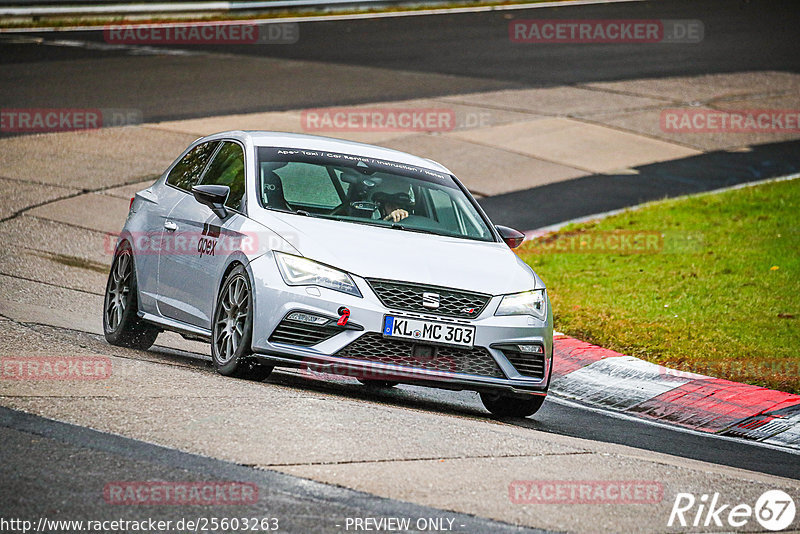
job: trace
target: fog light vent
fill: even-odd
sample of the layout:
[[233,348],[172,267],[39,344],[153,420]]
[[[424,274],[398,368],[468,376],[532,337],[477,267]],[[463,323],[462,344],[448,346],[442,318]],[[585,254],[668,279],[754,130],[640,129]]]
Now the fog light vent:
[[287,320],[317,325],[323,325],[327,323],[329,319],[307,313],[301,312],[291,312],[286,318]]

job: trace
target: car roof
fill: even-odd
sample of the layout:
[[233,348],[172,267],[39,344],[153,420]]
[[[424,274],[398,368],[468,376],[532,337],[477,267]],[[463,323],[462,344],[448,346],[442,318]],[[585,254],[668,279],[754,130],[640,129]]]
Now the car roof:
[[275,147],[327,151],[363,156],[406,164],[451,174],[450,170],[435,161],[410,154],[404,152],[368,144],[329,137],[274,131],[236,131],[222,132],[207,137],[214,138],[226,136],[249,137],[255,147]]

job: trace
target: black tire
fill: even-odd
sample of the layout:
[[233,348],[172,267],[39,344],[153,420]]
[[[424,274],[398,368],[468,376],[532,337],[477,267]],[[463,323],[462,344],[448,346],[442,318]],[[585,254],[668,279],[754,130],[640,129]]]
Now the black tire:
[[133,254],[130,247],[127,243],[123,243],[116,252],[107,283],[105,293],[103,313],[103,326],[105,339],[112,345],[141,350],[147,350],[153,345],[160,331],[157,327],[142,320],[138,316],[138,296]]
[[248,274],[240,264],[230,272],[223,285],[218,296],[213,318],[211,348],[213,364],[218,373],[227,376],[257,381],[267,379],[274,367],[259,362],[253,357],[251,349],[253,314],[253,296]]
[[545,399],[545,395],[534,395],[518,396],[487,392],[480,392],[480,397],[482,402],[487,410],[497,417],[527,417],[536,413],[541,407]]
[[399,382],[383,380],[367,379],[358,379],[359,382],[365,386],[372,388],[379,389],[386,389],[391,388],[397,386]]

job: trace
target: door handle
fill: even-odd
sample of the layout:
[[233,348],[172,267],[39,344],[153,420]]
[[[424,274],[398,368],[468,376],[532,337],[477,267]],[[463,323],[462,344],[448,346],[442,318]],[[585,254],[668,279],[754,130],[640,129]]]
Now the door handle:
[[167,231],[174,232],[178,227],[176,223],[172,221],[166,221],[165,220],[164,227]]

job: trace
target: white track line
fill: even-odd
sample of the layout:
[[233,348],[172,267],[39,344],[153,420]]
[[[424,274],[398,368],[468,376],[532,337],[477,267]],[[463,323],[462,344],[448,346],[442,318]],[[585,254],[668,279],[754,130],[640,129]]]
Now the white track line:
[[56,39],[50,40],[39,37],[21,37],[0,37],[0,44],[5,43],[12,43],[35,44],[46,46],[52,46],[76,48],[83,48],[89,50],[94,50],[107,51],[111,50],[128,52],[131,55],[161,55],[184,56],[196,56],[200,55],[207,56],[214,54],[200,50],[190,50],[179,48],[169,48],[161,46],[156,46],[125,44],[118,44],[90,41],[83,41],[67,39]]
[[638,417],[622,412],[610,410],[565,399],[557,396],[557,392],[551,391],[547,397],[547,401],[578,409],[585,410],[610,417],[627,421],[633,421],[660,428],[678,431],[689,434],[749,445],[757,446],[800,456],[800,450],[792,448],[779,446],[754,440],[749,440],[730,436],[726,436],[709,432],[703,432],[680,426]]
[[[133,21],[109,24],[116,26],[121,25],[148,28],[175,26],[204,25],[257,24],[295,23],[329,21],[340,21],[434,15],[440,15],[484,12],[537,9],[556,7],[565,7],[616,3],[643,2],[648,0],[560,0],[562,1],[496,5],[453,8],[434,8],[430,9],[372,13],[359,13],[336,15],[322,15],[259,19],[249,19],[202,22],[178,22],[137,24]],[[92,26],[54,27],[0,28],[0,33],[33,32],[89,31],[103,29],[104,25]]]

